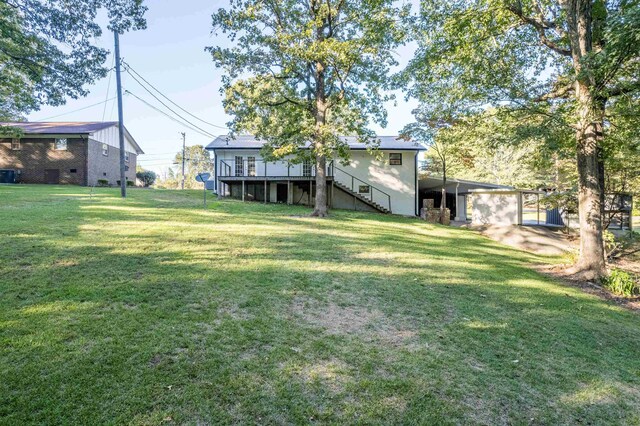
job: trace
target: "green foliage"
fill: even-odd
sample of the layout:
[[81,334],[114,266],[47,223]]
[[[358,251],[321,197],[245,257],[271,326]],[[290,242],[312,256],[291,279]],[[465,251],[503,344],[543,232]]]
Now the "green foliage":
[[98,179],[97,182],[98,186],[104,187],[109,186],[109,181],[106,179]]
[[234,47],[209,47],[215,64],[226,71],[223,78],[224,103],[226,111],[235,117],[229,124],[234,131],[251,133],[267,142],[262,154],[268,158],[278,158],[294,154],[297,160],[316,156],[329,157],[335,155],[348,160],[349,151],[338,135],[358,135],[364,143],[370,143],[373,134],[367,127],[370,120],[386,125],[386,113],[383,103],[392,97],[384,93],[390,67],[397,64],[392,49],[403,41],[406,35],[400,18],[408,14],[408,7],[397,8],[392,0],[330,0],[326,1],[276,0],[266,2],[259,0],[232,0],[229,9],[219,9],[213,16],[214,32],[227,35]]
[[[436,118],[444,117],[453,124],[474,115],[481,119],[481,128],[498,131],[479,135],[482,143],[490,142],[500,149],[511,149],[516,143],[525,146],[523,161],[513,162],[521,166],[536,160],[535,168],[523,167],[526,177],[523,182],[566,190],[577,186],[575,127],[581,119],[577,109],[576,81],[589,81],[592,95],[604,104],[606,117],[602,157],[608,174],[606,191],[616,191],[622,188],[637,187],[640,166],[637,129],[640,125],[638,98],[640,90],[640,8],[637,0],[616,2],[593,2],[593,50],[574,60],[569,54],[572,47],[566,7],[569,3],[556,2],[484,0],[453,2],[438,0],[423,0],[413,27],[419,50],[401,77],[410,95],[421,101],[419,111],[432,127]],[[488,105],[499,109],[499,121],[492,123],[491,113],[478,113],[486,110]],[[565,169],[565,175],[555,180],[551,169],[556,165]],[[535,171],[547,169],[550,173],[544,176]],[[526,148],[532,149],[532,155],[526,155]],[[572,166],[575,170],[571,172],[565,166]],[[477,127],[467,127],[475,133]],[[513,120],[504,115],[511,113]],[[466,131],[464,143],[469,139]]]
[[[201,145],[186,146],[185,157],[185,188],[202,188],[202,183],[196,181],[196,176],[200,173],[213,173],[214,167],[213,161],[209,152]],[[176,154],[174,161],[175,167],[169,169],[167,177],[157,184],[163,188],[180,188],[182,184],[182,150]]]
[[640,286],[638,277],[633,275],[628,272],[618,269],[613,269],[608,276],[603,278],[602,281],[603,286],[609,290],[614,294],[629,297],[640,294]]
[[95,20],[99,10],[106,10],[110,21],[109,28],[122,32],[133,29],[142,29],[147,26],[143,16],[146,9],[141,0],[78,0],[71,2],[63,0],[0,0],[0,108],[0,120],[16,119],[44,105],[63,105],[66,97],[77,98],[87,94],[86,86],[105,76],[108,70],[104,66],[107,50],[95,46],[95,38],[101,36],[102,30]]
[[154,184],[157,178],[157,176],[155,172],[149,170],[145,170],[141,169],[136,173],[136,177],[142,182],[144,187],[148,187]]

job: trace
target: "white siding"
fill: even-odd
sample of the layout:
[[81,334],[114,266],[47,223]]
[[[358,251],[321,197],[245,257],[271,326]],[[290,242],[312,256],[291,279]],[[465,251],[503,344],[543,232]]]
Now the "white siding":
[[522,200],[522,196],[520,192],[514,191],[489,191],[485,192],[475,191],[471,193],[472,213],[472,224],[477,225],[518,225],[522,224],[522,212],[521,208]]
[[[391,210],[393,214],[410,215],[415,215],[416,205],[416,167],[415,158],[417,151],[386,151],[379,151],[382,155],[379,160],[366,151],[351,151],[351,162],[350,166],[335,165],[337,167],[387,193],[391,199]],[[402,165],[389,165],[389,153],[402,153]],[[386,207],[386,198],[374,191],[374,201]],[[335,179],[340,182],[345,179],[340,172],[335,172]],[[351,186],[351,181],[347,180],[344,184]]]
[[[105,143],[110,146],[117,148],[119,148],[119,136],[118,127],[116,125],[96,132],[91,135],[91,139],[92,139],[101,143]],[[135,146],[131,142],[125,132],[125,151],[135,154],[137,153]]]

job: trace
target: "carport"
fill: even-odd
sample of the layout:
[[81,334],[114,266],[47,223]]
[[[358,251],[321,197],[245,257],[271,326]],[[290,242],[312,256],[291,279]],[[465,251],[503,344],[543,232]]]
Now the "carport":
[[472,215],[472,225],[496,225],[500,226],[513,225],[548,225],[546,214],[546,210],[541,209],[541,199],[546,195],[545,192],[532,190],[508,189],[503,188],[499,189],[471,189]]
[[[445,206],[451,210],[451,220],[465,222],[470,219],[470,204],[468,199],[474,190],[513,190],[513,188],[508,186],[481,182],[452,178],[447,178],[446,188],[446,199]],[[434,199],[434,207],[440,207],[442,195],[442,177],[432,175],[419,180],[419,205],[422,206],[424,199]]]

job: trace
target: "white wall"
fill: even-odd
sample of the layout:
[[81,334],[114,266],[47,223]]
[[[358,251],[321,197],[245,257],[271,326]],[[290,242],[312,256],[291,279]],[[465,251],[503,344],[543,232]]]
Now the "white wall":
[[[408,215],[415,216],[416,208],[416,166],[415,157],[418,151],[380,151],[381,158],[376,160],[368,151],[351,151],[351,162],[349,166],[336,165],[336,167],[352,175],[389,194],[391,199],[391,209],[394,214]],[[402,153],[402,165],[389,165],[389,153]],[[383,206],[387,207],[387,197],[373,191],[374,201]],[[336,170],[335,175],[336,180],[351,186],[351,179]]]
[[[117,148],[119,148],[119,137],[118,126],[115,125],[113,126],[96,132],[91,135],[91,139],[92,139],[101,143],[105,143],[110,146]],[[135,146],[131,142],[127,136],[125,131],[125,151],[135,154],[137,153]]]
[[[381,157],[377,159],[366,151],[362,150],[351,150],[351,163],[346,166],[341,165],[336,161],[334,175],[335,180],[340,182],[351,188],[352,180],[348,173],[365,182],[358,183],[362,185],[366,183],[390,195],[392,213],[413,216],[416,211],[416,165],[415,158],[418,151],[380,151]],[[245,168],[247,157],[252,156],[256,158],[256,176],[265,176],[265,166],[261,158],[259,150],[239,149],[228,149],[223,150],[216,150],[216,172],[219,177],[227,173],[223,161],[231,167],[230,176],[234,175],[235,156],[242,156],[245,161]],[[266,176],[288,176],[286,161],[267,162]],[[379,192],[372,189],[371,196],[373,200],[384,207],[388,205],[387,197]],[[391,152],[402,154],[402,165],[389,165],[389,156]],[[302,176],[302,164],[291,165],[290,176]],[[354,185],[357,192],[358,186],[357,179]]]
[[474,192],[471,194],[472,212],[472,224],[477,225],[518,225],[522,224],[521,195],[519,192],[490,192]]

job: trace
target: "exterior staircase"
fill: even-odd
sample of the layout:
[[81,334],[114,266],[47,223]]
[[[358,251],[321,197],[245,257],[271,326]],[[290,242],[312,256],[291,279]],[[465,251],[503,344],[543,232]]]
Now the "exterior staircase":
[[371,207],[372,207],[380,212],[387,214],[391,213],[391,211],[385,207],[365,196],[359,193],[354,191],[346,185],[340,182],[341,181],[334,180],[334,186],[339,189],[358,200]]

